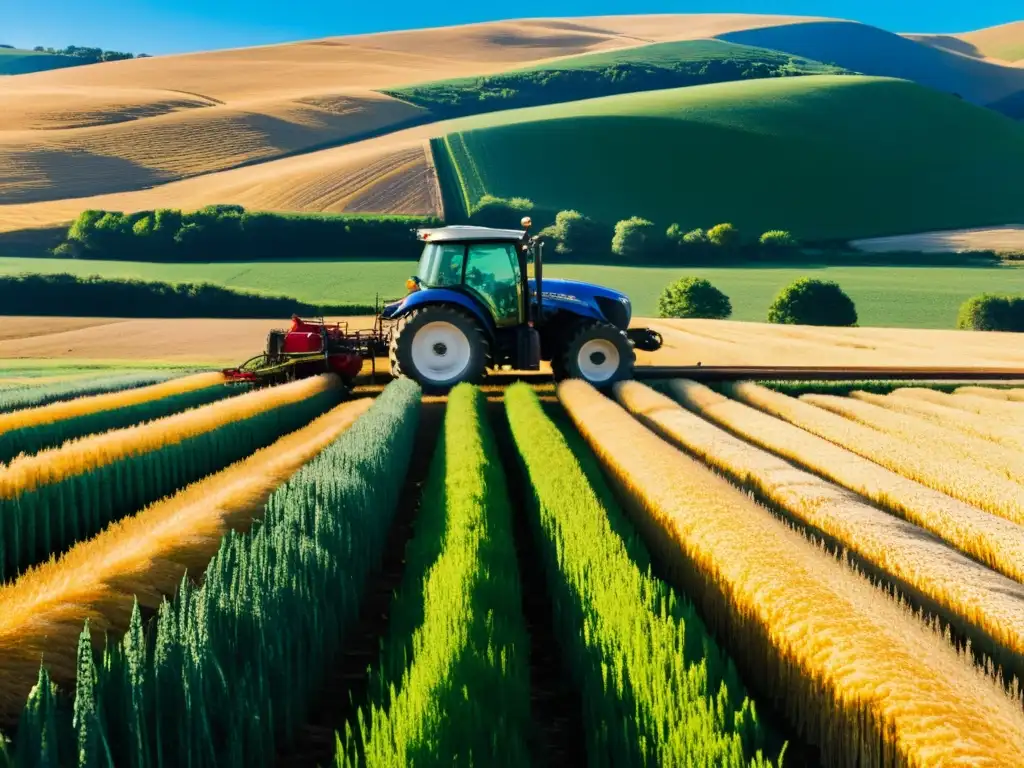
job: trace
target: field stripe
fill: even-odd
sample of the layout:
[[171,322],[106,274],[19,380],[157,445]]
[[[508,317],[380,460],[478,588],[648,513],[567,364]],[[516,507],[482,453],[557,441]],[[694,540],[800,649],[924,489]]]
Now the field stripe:
[[775,453],[863,496],[938,536],[968,555],[1011,578],[1024,584],[1024,527],[986,512],[907,478],[785,421],[723,396],[696,382],[685,380],[673,380],[668,385],[670,395],[684,406],[746,440]]
[[27,455],[58,446],[69,440],[125,427],[163,417],[245,392],[247,388],[229,387],[218,372],[187,377],[157,385],[110,394],[82,398],[15,412],[0,417],[0,462],[8,462],[20,454]]
[[0,719],[16,717],[37,675],[41,654],[53,679],[68,683],[74,680],[78,636],[85,619],[99,632],[125,633],[136,598],[142,607],[156,610],[165,595],[172,595],[185,573],[202,573],[228,530],[245,530],[259,515],[272,492],[349,427],[373,403],[370,397],[345,403],[256,453],[109,527],[92,539],[79,543],[61,557],[30,569],[0,591]]
[[1024,427],[1024,403],[1015,399],[1015,393],[1024,393],[1024,390],[1007,390],[985,389],[984,392],[1002,392],[1006,399],[995,399],[991,397],[979,396],[973,391],[967,391],[967,388],[958,388],[954,394],[939,392],[920,387],[908,387],[895,390],[892,394],[897,397],[913,401],[923,401],[984,416],[994,417],[1011,421]]
[[954,392],[955,395],[967,395],[974,397],[1014,402],[1024,402],[1024,389],[1017,388],[1005,389],[999,389],[986,387],[972,386],[958,387]]
[[[650,558],[617,504],[600,499],[566,438],[545,413],[535,393],[522,382],[506,390],[505,404],[513,436],[523,467],[523,479],[533,488],[534,506],[528,513],[553,603],[560,648],[578,690],[585,692],[584,721],[590,755],[603,755],[614,765],[771,765],[760,752],[768,738],[729,659],[707,633],[693,605],[639,566]],[[629,685],[619,686],[602,672],[615,669]]]
[[82,438],[32,456],[17,459],[6,467],[0,467],[0,499],[10,499],[40,486],[55,483],[74,475],[78,475],[128,457],[158,450],[170,444],[178,443],[190,437],[214,430],[226,424],[284,405],[302,400],[341,385],[336,378],[324,375],[305,379],[281,386],[252,391],[242,395],[136,426]]
[[722,472],[743,487],[752,489],[803,523],[814,528],[861,557],[869,565],[894,578],[903,589],[937,607],[937,611],[1007,670],[1024,677],[1024,586],[973,561],[916,526],[873,507],[857,495],[799,469],[768,452],[744,442],[698,416],[687,411],[672,400],[637,382],[626,382],[616,387],[618,401],[650,428]]
[[341,402],[340,380],[331,374],[259,390],[145,424],[69,442],[60,448],[23,458],[0,470],[0,482],[7,479],[7,497],[0,496],[0,579],[8,579],[27,567],[95,534],[110,522],[130,514],[196,480],[221,469],[303,425]]
[[407,550],[405,579],[392,605],[390,633],[371,679],[372,703],[361,714],[359,735],[339,743],[335,763],[339,766],[462,765],[529,765],[530,696],[529,645],[523,615],[508,490],[495,439],[484,413],[485,399],[480,388],[461,383],[449,394],[442,434],[437,446],[414,535]]
[[726,480],[653,434],[623,409],[580,380],[570,380],[559,385],[559,399],[628,499],[649,540],[655,543],[717,630],[735,639],[731,649],[783,707],[788,718],[810,743],[821,745],[825,764],[890,766],[916,764],[1024,765],[1024,714],[1019,700],[1008,696],[998,684],[958,654],[945,640],[862,578],[813,545]]
[[127,407],[162,398],[206,388],[225,383],[224,375],[215,371],[177,378],[156,384],[114,392],[84,397],[16,411],[0,415],[0,433],[106,411]]
[[931,446],[916,446],[803,401],[777,393],[755,384],[745,382],[723,385],[723,391],[747,404],[780,418],[897,473],[986,511],[1017,523],[1024,523],[1024,496],[1019,485],[1011,481],[980,470],[969,464],[956,463],[954,472],[948,461],[936,457],[930,450]]
[[934,424],[942,425],[974,438],[979,438],[1000,444],[1004,448],[1024,452],[1024,425],[1013,427],[1004,426],[1005,422],[996,417],[982,416],[976,413],[910,397],[895,397],[891,395],[881,395],[860,391],[850,392],[851,397],[904,414],[923,418]]
[[934,458],[943,458],[947,463],[947,467],[960,469],[967,465],[974,464],[973,473],[980,477],[989,472],[995,478],[1001,478],[1024,485],[1024,454],[994,443],[985,439],[968,436],[954,429],[936,425],[919,416],[902,414],[861,399],[828,395],[806,394],[801,396],[801,400],[870,427],[885,435],[897,438],[913,448],[925,445]]
[[147,386],[178,377],[180,373],[173,371],[152,371],[154,372],[123,374],[91,374],[83,380],[77,377],[71,380],[57,381],[39,384],[22,383],[14,386],[13,390],[0,394],[0,414],[11,412],[21,409],[39,407],[55,402],[116,391],[126,391],[133,388]]

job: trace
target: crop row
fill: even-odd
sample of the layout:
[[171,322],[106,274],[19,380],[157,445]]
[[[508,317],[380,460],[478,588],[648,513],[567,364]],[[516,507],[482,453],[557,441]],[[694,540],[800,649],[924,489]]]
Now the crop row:
[[20,387],[16,387],[0,392],[0,413],[6,413],[20,409],[36,407],[60,401],[141,387],[159,383],[177,377],[179,373],[170,371],[151,371],[138,373],[103,374],[86,378]]
[[26,408],[0,415],[0,463],[8,462],[20,454],[31,454],[60,445],[68,440],[125,427],[163,417],[240,393],[246,389],[226,386],[224,378],[220,373],[202,373],[161,383],[61,401],[36,407]]
[[525,385],[516,385],[505,393],[508,416],[526,480],[533,489],[533,504],[529,514],[554,608],[554,619],[562,653],[582,699],[588,754],[592,765],[771,765],[761,753],[769,739],[733,665],[706,632],[694,606],[638,565],[650,562],[648,554],[594,469],[587,471],[580,463],[588,450],[570,430],[561,431],[544,412],[535,394]]
[[[789,736],[816,747],[826,765],[1024,764],[1024,714],[1020,702],[937,630],[827,551],[835,547],[973,640],[1006,671],[1024,672],[1024,534],[1010,521],[883,467],[899,447],[912,446],[912,416],[863,398],[792,398],[747,384],[726,388],[762,410],[687,381],[670,382],[666,396],[633,381],[617,385],[611,398],[576,380],[558,385],[559,405],[548,408],[522,383],[505,391],[509,463],[504,466],[480,389],[462,384],[451,393],[377,663],[367,670],[370,690],[335,724],[334,765],[530,765],[536,760],[536,713],[531,710],[531,662],[512,516],[524,514],[549,604],[558,656],[576,698],[590,765],[783,765]],[[0,726],[18,726],[12,765],[267,765],[298,746],[299,730],[325,695],[346,698],[348,690],[324,691],[325,673],[342,663],[396,510],[419,422],[420,390],[409,381],[393,382],[377,399],[342,403],[330,376],[240,395],[145,424],[76,440],[0,468],[0,532],[16,531],[1,542],[26,561],[0,589]],[[991,420],[1002,407],[1009,422],[1019,404],[962,393],[945,407]],[[751,693],[794,728],[784,735],[762,720]],[[902,417],[868,426],[855,417],[871,411]],[[527,488],[521,509],[513,506],[512,484]],[[835,437],[878,440],[854,449]],[[971,464],[967,470],[995,477],[994,469]],[[844,417],[812,403],[842,405]],[[800,426],[826,423],[828,436]],[[899,390],[885,398],[915,399]]]
[[646,429],[627,411],[582,382],[570,380],[559,385],[559,398],[626,498],[646,538],[661,552],[675,579],[697,601],[713,628],[728,637],[749,682],[774,700],[805,741],[818,745],[828,765],[979,764],[1016,765],[1024,761],[1024,714],[1017,699],[1006,696],[999,684],[961,658],[943,637],[893,601],[885,599],[873,585],[812,544],[725,479]]
[[1024,587],[947,546],[940,538],[926,534],[915,525],[876,508],[857,495],[798,468],[771,453],[740,440],[639,383],[629,382],[617,388],[617,397],[624,407],[669,441],[679,445],[743,487],[749,488],[770,504],[859,557],[872,570],[885,574],[908,593],[923,596],[941,615],[971,637],[1005,668],[1024,673]]
[[482,391],[464,383],[452,390],[417,521],[416,532],[407,549],[405,579],[393,602],[388,637],[371,681],[371,700],[359,713],[357,727],[339,738],[335,762],[337,766],[472,765],[529,765],[528,740],[530,721],[528,646],[512,531],[512,518],[506,481],[497,453],[494,437],[485,417]]
[[[398,495],[395,479],[404,477],[418,420],[419,389],[411,382],[395,382],[367,408],[367,401],[342,405],[267,449],[149,509],[65,556],[66,567],[82,572],[88,562],[98,566],[105,552],[123,552],[126,547],[148,549],[95,577],[73,611],[92,616],[78,636],[74,664],[55,673],[46,656],[21,714],[12,762],[20,766],[74,763],[82,766],[259,765],[272,763],[278,744],[290,741],[305,718],[323,669],[333,662],[355,617],[367,578],[379,560]],[[183,576],[172,598],[173,580],[191,565],[203,576],[200,585]],[[102,641],[93,634],[99,618],[120,629]],[[144,630],[140,605],[159,606],[148,632]],[[71,658],[66,641],[56,659]],[[74,684],[73,703],[61,692]],[[97,642],[103,649],[98,660],[93,653]]]
[[0,470],[0,579],[7,579],[31,565],[101,530],[106,524],[134,512],[200,478],[246,456],[305,423],[341,401],[338,380],[323,376],[244,394],[133,427],[92,435],[31,456],[20,457]]
[[1024,494],[1019,484],[1004,476],[997,475],[973,463],[961,461],[945,452],[936,452],[937,446],[913,443],[843,417],[807,402],[778,393],[750,383],[723,385],[724,392],[741,401],[797,426],[912,480],[1016,523],[1024,523]]

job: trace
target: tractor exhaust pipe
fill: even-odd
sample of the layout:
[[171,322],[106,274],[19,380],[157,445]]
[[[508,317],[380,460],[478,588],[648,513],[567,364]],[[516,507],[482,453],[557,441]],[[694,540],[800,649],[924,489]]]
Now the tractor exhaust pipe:
[[524,239],[527,243],[527,248],[532,248],[534,255],[534,262],[536,302],[535,316],[530,318],[533,322],[535,326],[540,324],[542,316],[542,298],[543,260],[542,256],[543,244],[538,236],[531,241],[528,236],[529,229],[532,224],[531,217],[523,217],[521,221],[521,225],[524,229]]

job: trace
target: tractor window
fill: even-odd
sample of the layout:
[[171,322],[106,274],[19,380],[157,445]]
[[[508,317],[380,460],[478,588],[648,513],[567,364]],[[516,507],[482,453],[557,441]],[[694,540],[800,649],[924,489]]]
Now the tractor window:
[[426,287],[440,287],[457,286],[462,283],[462,275],[465,250],[465,244],[435,244],[427,243],[421,257],[418,276],[422,285]]
[[518,257],[515,244],[511,243],[475,244],[470,247],[465,276],[465,285],[479,297],[491,311],[498,327],[517,324],[521,317],[521,289]]

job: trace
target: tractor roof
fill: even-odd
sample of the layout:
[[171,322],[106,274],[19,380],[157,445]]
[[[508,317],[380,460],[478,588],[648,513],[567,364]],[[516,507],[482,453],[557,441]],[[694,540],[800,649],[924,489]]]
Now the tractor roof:
[[417,234],[419,239],[431,242],[454,242],[495,240],[520,242],[527,231],[521,230],[501,229],[478,226],[454,225],[445,227],[430,229],[418,229]]

